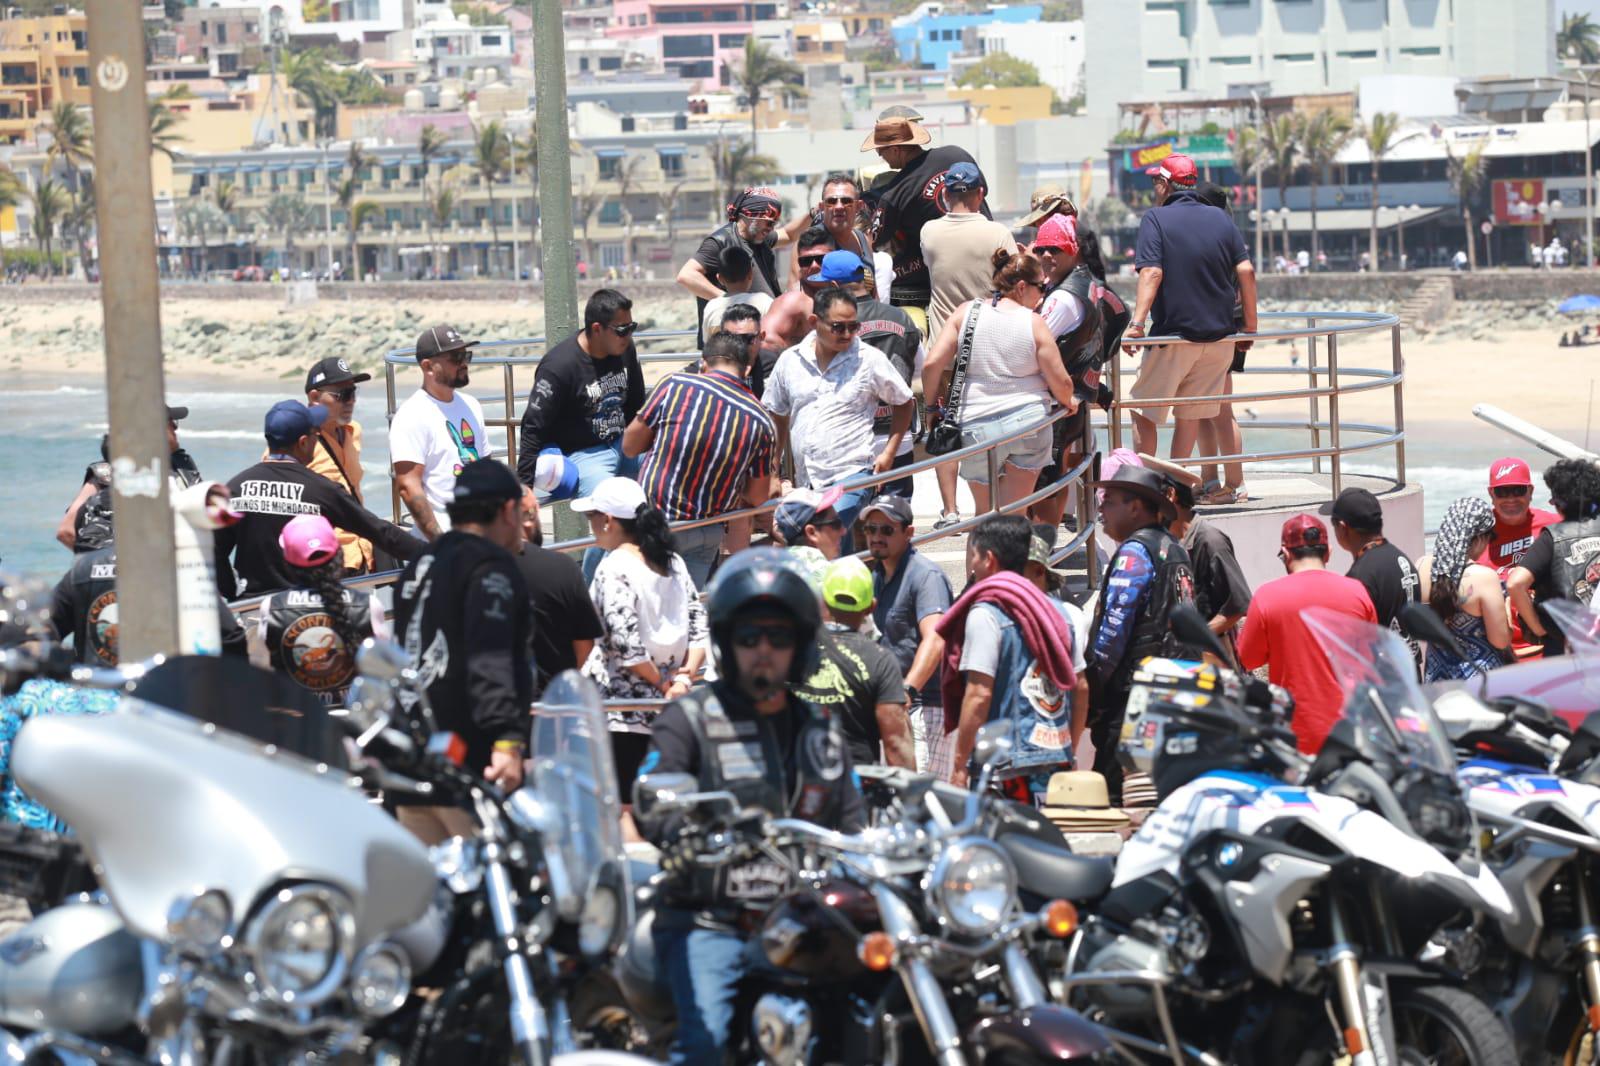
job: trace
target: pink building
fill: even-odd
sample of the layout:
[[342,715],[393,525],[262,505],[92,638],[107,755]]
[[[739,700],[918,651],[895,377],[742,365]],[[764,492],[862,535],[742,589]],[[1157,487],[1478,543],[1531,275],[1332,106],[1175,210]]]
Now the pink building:
[[662,61],[667,73],[717,86],[727,86],[731,79],[728,61],[741,54],[755,21],[778,18],[779,3],[739,0],[614,0],[612,22],[606,32],[610,38],[659,38]]

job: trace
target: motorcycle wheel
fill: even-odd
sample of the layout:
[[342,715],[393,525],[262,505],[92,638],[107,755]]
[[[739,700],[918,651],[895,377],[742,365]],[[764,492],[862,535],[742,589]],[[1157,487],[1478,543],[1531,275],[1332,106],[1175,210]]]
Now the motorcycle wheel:
[[1395,991],[1393,1006],[1398,1060],[1406,1066],[1497,1066],[1516,1062],[1516,1056],[1510,1036],[1503,1024],[1481,1000],[1463,990],[1440,986],[1418,985],[1402,987]]

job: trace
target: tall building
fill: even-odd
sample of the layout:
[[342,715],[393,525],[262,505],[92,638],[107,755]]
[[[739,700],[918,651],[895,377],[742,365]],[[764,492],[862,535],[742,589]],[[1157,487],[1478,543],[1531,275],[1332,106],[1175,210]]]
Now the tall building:
[[1511,6],[1497,0],[1178,0],[1084,0],[1086,39],[1093,43],[1086,56],[1086,103],[1089,113],[1113,123],[1119,103],[1244,98],[1252,87],[1274,96],[1355,91],[1363,77],[1380,74],[1422,74],[1470,78],[1496,74],[1541,75],[1555,72],[1554,36],[1558,26],[1554,0],[1528,0]]
[[91,95],[88,77],[87,18],[82,12],[36,18],[0,19],[0,143],[15,143],[33,139],[35,128],[57,102],[65,101],[88,106]]

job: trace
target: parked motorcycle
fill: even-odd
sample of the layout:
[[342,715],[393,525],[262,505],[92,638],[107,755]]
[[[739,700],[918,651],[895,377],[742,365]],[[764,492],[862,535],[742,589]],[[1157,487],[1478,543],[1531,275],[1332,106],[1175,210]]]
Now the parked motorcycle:
[[[973,756],[982,768],[978,791],[966,794],[959,819],[952,820],[927,786],[906,792],[902,817],[849,836],[808,823],[739,809],[729,792],[697,792],[695,778],[685,774],[646,774],[636,783],[635,808],[642,811],[691,810],[706,844],[694,860],[704,867],[761,856],[783,867],[794,886],[767,911],[756,937],[768,966],[751,972],[740,991],[736,1059],[782,1066],[827,1062],[938,1063],[1093,1063],[1113,1061],[1114,1052],[1099,1031],[1075,1012],[1052,1004],[1028,953],[1035,937],[1066,937],[1076,927],[1075,911],[1065,900],[1053,899],[1031,912],[1018,903],[1016,867],[1003,848],[981,834],[983,798],[995,762],[1010,745],[1005,726],[981,730]],[[618,980],[636,1016],[660,1022],[671,1015],[670,994],[656,974],[648,913],[630,937]],[[657,1031],[657,1047],[665,1044],[670,1034]]]
[[[1439,965],[1418,961],[1431,936],[1457,914],[1512,915],[1511,900],[1473,853],[1473,823],[1457,787],[1450,744],[1417,684],[1409,650],[1388,630],[1313,608],[1305,614],[1345,692],[1345,710],[1314,761],[1297,753],[1285,718],[1251,681],[1200,663],[1151,659],[1139,667],[1122,737],[1123,754],[1156,781],[1162,804],[1121,852],[1113,888],[1082,928],[1064,983],[1092,1017],[1118,1029],[1111,1037],[1126,1051],[1176,1062],[1390,1064],[1439,1060],[1480,1064],[1513,1062],[1510,1038],[1492,1012]],[[1212,642],[1199,614],[1185,608],[1173,622],[1186,641],[1209,648]]]

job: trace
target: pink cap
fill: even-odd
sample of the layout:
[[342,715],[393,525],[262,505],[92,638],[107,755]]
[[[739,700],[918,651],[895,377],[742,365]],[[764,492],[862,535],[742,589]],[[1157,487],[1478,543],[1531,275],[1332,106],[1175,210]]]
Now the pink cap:
[[1076,219],[1070,216],[1056,214],[1049,217],[1041,224],[1033,244],[1033,249],[1048,248],[1055,248],[1063,250],[1070,255],[1078,254],[1079,244],[1076,229]]
[[300,515],[291,519],[283,528],[279,537],[279,544],[289,565],[308,569],[321,566],[339,553],[340,547],[334,529],[325,517],[318,515]]

